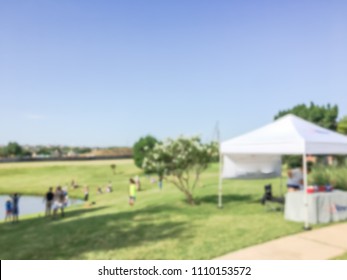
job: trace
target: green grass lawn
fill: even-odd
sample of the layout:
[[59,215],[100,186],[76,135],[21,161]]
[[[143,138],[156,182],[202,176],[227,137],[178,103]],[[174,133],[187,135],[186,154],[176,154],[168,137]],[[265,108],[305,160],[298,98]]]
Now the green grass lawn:
[[344,252],[346,253],[342,255],[337,257],[338,258],[334,258],[334,259],[339,260],[347,260],[347,252]]
[[[82,186],[88,185],[90,189],[90,200],[95,202],[93,206],[83,205],[66,208],[66,217],[55,220],[34,215],[21,217],[18,224],[0,222],[0,259],[211,259],[229,252],[301,231],[302,224],[284,220],[283,213],[266,211],[259,201],[263,193],[263,185],[272,182],[275,194],[279,192],[280,179],[266,180],[224,181],[223,190],[224,209],[217,209],[218,165],[213,165],[202,176],[200,185],[195,192],[198,205],[192,206],[185,203],[183,195],[173,186],[164,183],[163,191],[159,190],[156,184],[152,184],[130,160],[116,161],[66,162],[38,163],[13,163],[0,165],[0,194],[15,193],[44,195],[49,186],[69,184],[73,179]],[[128,178],[140,174],[143,190],[138,193],[134,208],[127,204]],[[108,181],[112,181],[114,192],[110,193],[98,194],[96,190],[99,185],[105,187]],[[83,197],[83,187],[69,191],[69,196]],[[117,164],[117,174],[113,175],[110,166],[111,162]]]

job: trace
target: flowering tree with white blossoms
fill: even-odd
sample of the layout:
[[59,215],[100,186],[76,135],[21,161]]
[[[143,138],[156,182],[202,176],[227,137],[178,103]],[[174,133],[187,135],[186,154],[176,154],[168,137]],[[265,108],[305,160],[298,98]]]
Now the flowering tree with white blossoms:
[[208,166],[218,155],[218,144],[214,142],[207,144],[202,143],[200,137],[190,137],[192,138],[179,137],[177,140],[169,139],[161,143],[156,144],[150,153],[148,153],[144,159],[142,167],[146,173],[156,173],[160,178],[164,178],[165,180],[174,184],[178,189],[184,193],[189,204],[194,204],[193,193],[195,188],[198,184],[201,172],[205,170]]

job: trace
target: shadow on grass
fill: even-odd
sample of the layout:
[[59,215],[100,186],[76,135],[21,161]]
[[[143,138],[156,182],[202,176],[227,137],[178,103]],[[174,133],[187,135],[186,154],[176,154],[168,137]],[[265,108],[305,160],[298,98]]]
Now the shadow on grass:
[[[45,224],[52,221],[57,221],[61,219],[61,213],[58,209],[57,216],[54,220],[53,215],[46,217],[39,213],[37,217],[33,216],[36,214],[31,215],[34,217],[22,220],[20,215],[19,218],[19,222],[17,223],[7,222],[3,224],[0,224],[0,229],[2,229],[2,226],[9,226],[11,225],[17,227],[25,227],[31,225],[38,225]],[[65,208],[65,217],[63,218],[69,218],[79,216],[84,214],[98,211],[107,208],[109,208],[105,206],[100,207],[80,208],[79,209],[73,210],[66,210]],[[52,212],[53,214],[53,209]],[[14,227],[9,227],[12,228]]]
[[[79,219],[71,219],[69,218],[87,212],[100,210],[102,208],[88,209],[83,209],[69,212],[66,218],[61,218],[51,222],[47,222],[44,218],[24,220],[15,225],[5,224],[0,224],[0,230],[3,234],[0,237],[0,242],[3,248],[0,253],[0,259],[78,259],[85,253],[93,255],[101,251],[104,252],[131,247],[135,247],[145,245],[167,239],[178,239],[181,237],[189,238],[185,230],[188,226],[186,222],[178,221],[171,221],[165,217],[162,213],[175,211],[175,208],[164,206],[157,206],[121,212],[113,214],[111,213],[100,215],[96,215]],[[111,254],[114,258],[115,251]]]
[[[236,202],[247,202],[251,203],[254,202],[252,196],[250,195],[245,195],[231,194],[233,195],[227,194],[229,195],[223,195],[222,198],[223,204],[226,204]],[[207,195],[209,196],[197,197],[195,200],[196,204],[209,203],[218,205],[218,195]]]
[[[65,211],[65,217],[67,218],[79,216],[85,214],[94,212],[102,210],[108,208],[110,208],[110,206],[91,206],[89,207],[81,206],[82,208],[75,209],[71,210]],[[59,210],[58,213],[58,218],[61,216]]]

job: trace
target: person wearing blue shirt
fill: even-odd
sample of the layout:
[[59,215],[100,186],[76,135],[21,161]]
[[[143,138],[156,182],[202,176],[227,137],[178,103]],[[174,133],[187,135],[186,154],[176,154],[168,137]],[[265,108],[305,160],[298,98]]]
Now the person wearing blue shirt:
[[10,199],[6,201],[5,208],[6,209],[5,222],[8,220],[10,220],[12,215],[12,203]]

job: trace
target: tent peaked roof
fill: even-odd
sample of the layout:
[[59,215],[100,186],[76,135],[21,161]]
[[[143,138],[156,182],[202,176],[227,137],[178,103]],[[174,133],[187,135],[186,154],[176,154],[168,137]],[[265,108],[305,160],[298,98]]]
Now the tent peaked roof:
[[294,115],[289,114],[265,126],[245,134],[221,143],[221,153],[224,154],[347,154],[347,137],[343,135],[321,127],[300,118]]

